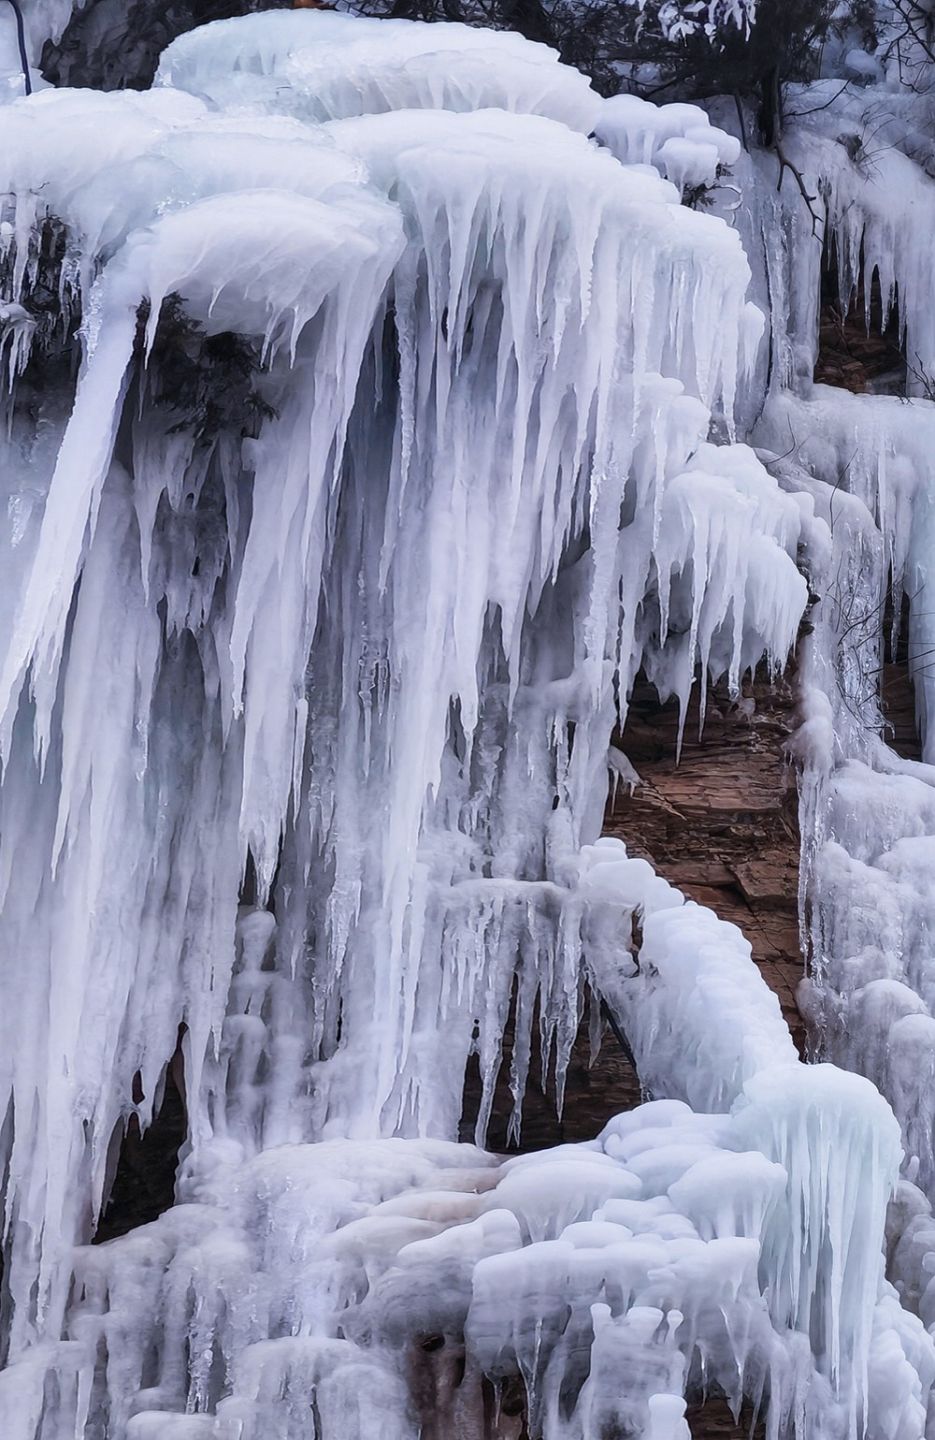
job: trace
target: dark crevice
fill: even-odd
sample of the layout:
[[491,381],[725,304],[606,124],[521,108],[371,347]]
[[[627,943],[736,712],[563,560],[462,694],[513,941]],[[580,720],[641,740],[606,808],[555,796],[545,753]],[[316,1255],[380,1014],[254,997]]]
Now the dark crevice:
[[887,314],[878,273],[875,268],[869,278],[870,291],[868,298],[866,269],[862,261],[858,283],[850,295],[842,297],[837,260],[833,248],[827,248],[823,257],[819,317],[819,345],[814,377],[816,382],[860,393],[905,395],[907,387],[907,361],[902,342],[902,330],[897,295]]
[[748,1403],[744,1404],[741,1415],[735,1420],[727,1401],[722,1395],[711,1393],[706,1397],[689,1404],[685,1417],[693,1440],[765,1440],[766,1428],[762,1415],[755,1417]]
[[[114,1239],[156,1219],[173,1205],[180,1149],[186,1138],[187,1126],[182,1045],[184,1027],[180,1027],[179,1040],[175,1053],[166,1068],[161,1084],[162,1093],[151,1123],[143,1134],[136,1114],[131,1114],[119,1146],[112,1187],[92,1243],[99,1244]],[[133,1083],[133,1103],[139,1105],[144,1098],[141,1080],[138,1072]]]
[[[533,1018],[529,1074],[523,1098],[521,1136],[517,1142],[509,1133],[513,1102],[509,1081],[516,1018],[512,1009],[505,1030],[500,1064],[486,1145],[497,1153],[529,1153],[562,1144],[592,1139],[613,1116],[640,1104],[642,1098],[638,1077],[628,1055],[622,1049],[605,1012],[600,1015],[601,1050],[592,1063],[589,1015],[586,1007],[570,1055],[562,1114],[558,1113],[554,1082],[554,1061],[543,1087],[541,1077],[538,1005]],[[468,1062],[463,1094],[460,1140],[472,1143],[482,1092],[482,1079],[476,1054]],[[600,1004],[593,995],[588,1004]]]
[[259,888],[255,862],[252,851],[248,848],[240,891],[239,904],[253,909],[257,906]]
[[909,619],[910,597],[903,594],[898,622],[896,624],[891,591],[884,616],[884,636],[892,640],[892,645],[887,644],[887,657],[883,665],[880,690],[881,706],[885,724],[884,737],[888,745],[904,759],[919,761],[923,756],[916,714],[915,691],[910,672]]

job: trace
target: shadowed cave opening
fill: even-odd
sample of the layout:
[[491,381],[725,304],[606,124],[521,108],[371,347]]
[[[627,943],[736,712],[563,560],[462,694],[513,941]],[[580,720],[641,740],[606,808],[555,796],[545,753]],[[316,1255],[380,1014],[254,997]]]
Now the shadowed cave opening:
[[826,245],[822,256],[818,348],[814,377],[815,382],[848,390],[853,393],[905,395],[912,367],[907,364],[898,293],[894,298],[886,317],[879,273],[874,267],[869,278],[869,297],[867,291],[867,270],[862,255],[857,285],[849,296],[842,299],[838,259],[834,245]]
[[[115,1134],[120,1146],[112,1169],[113,1179],[92,1243],[101,1244],[155,1220],[173,1205],[180,1150],[187,1136],[183,1050],[184,1026],[180,1026],[177,1048],[163,1073],[151,1123],[142,1134],[136,1113],[130,1116],[121,1138],[119,1129]],[[138,1072],[134,1079],[133,1102],[138,1105],[144,1098]]]
[[[622,1049],[595,993],[589,992],[571,1052],[565,1084],[564,1103],[559,1114],[553,1052],[543,1079],[538,1009],[533,1017],[529,1073],[523,1100],[521,1133],[518,1141],[509,1134],[513,1102],[509,1084],[515,1034],[515,994],[505,1031],[487,1139],[487,1148],[502,1154],[525,1154],[566,1143],[592,1140],[613,1116],[638,1105],[642,1098],[639,1081],[629,1056]],[[477,1055],[470,1056],[465,1078],[459,1140],[471,1143],[482,1094],[482,1080]],[[592,1050],[592,1025],[601,1045],[595,1055]]]

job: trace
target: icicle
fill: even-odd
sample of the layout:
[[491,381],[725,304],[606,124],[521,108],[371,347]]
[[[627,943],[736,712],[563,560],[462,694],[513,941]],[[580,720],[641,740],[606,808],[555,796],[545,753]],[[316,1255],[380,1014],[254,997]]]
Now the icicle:
[[[524,1384],[530,1422],[549,1440],[594,1440],[595,1426],[685,1440],[684,1397],[701,1369],[734,1403],[768,1401],[772,1430],[821,1425],[843,1404],[855,1437],[872,1367],[899,1343],[906,1391],[931,1358],[912,1328],[876,1312],[883,1210],[896,1156],[887,1107],[863,1107],[837,1160],[825,1145],[846,1093],[825,1077],[805,1104],[792,1039],[740,936],[599,835],[612,727],[640,667],[684,702],[696,680],[785,660],[808,596],[795,559],[815,526],[745,446],[702,444],[714,412],[727,435],[750,344],[749,268],[736,232],[680,204],[676,186],[586,138],[609,107],[551,52],[508,34],[298,11],[219,23],[175,43],[148,95],[57,92],[0,112],[8,305],[27,311],[39,282],[61,296],[61,323],[17,338],[10,438],[13,538],[5,552],[0,884],[3,985],[20,1003],[3,1022],[0,1068],[10,1369],[0,1382],[21,1440],[96,1433],[140,1440],[413,1438],[419,1430],[415,1373],[439,1347],[465,1345],[463,1407],[483,1404],[482,1382]],[[476,1138],[483,1142],[511,1018],[512,1135],[518,1132],[536,1022],[560,1107],[586,979],[625,1020],[644,1086],[675,1097],[617,1118],[595,1142],[507,1162],[456,1142],[468,1062],[482,1073]],[[127,1120],[148,1124],[181,1033],[187,1129],[172,1208],[117,1242],[88,1246]],[[692,110],[666,108],[647,156],[691,184],[731,162],[737,148]],[[814,1192],[829,1209],[826,1227],[779,1242],[775,1218]],[[869,1155],[873,1184],[861,1202],[840,1199]],[[835,1243],[837,1268],[816,1278],[812,1248]],[[49,435],[24,446],[33,402]]]

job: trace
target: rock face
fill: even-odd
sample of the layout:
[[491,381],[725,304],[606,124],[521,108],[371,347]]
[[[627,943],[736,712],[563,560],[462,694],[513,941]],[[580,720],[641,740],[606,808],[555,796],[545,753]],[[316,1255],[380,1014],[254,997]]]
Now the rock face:
[[633,855],[644,856],[670,882],[742,929],[769,986],[777,993],[795,1041],[801,1050],[805,1034],[793,993],[803,974],[798,923],[799,841],[795,774],[786,756],[786,742],[795,725],[795,693],[792,673],[774,682],[760,673],[735,704],[722,689],[710,696],[700,737],[697,698],[688,715],[680,761],[676,761],[678,713],[675,701],[661,708],[653,688],[638,682],[624,734],[617,742],[643,781],[630,796],[620,789],[608,807],[604,833],[622,838]]
[[[700,737],[697,698],[689,711],[681,754],[677,763],[678,713],[675,702],[661,706],[653,686],[641,681],[634,692],[625,731],[617,741],[643,782],[630,795],[621,787],[608,803],[603,833],[622,838],[631,854],[645,856],[662,875],[694,899],[741,927],[768,984],[777,994],[796,1043],[804,1050],[804,1025],[795,1002],[795,989],[804,972],[798,925],[799,839],[795,774],[784,749],[797,720],[794,672],[774,680],[759,673],[735,705],[722,689],[710,696]],[[524,1106],[524,1131],[519,1146],[510,1145],[505,1134],[510,1102],[505,1063],[497,1096],[490,1142],[494,1148],[529,1150],[592,1136],[614,1113],[640,1103],[638,1078],[605,1025],[600,1057],[590,1066],[587,1027],[583,1025],[570,1065],[563,1116],[558,1118],[553,1092],[531,1081]],[[735,1420],[723,1398],[714,1395],[688,1408],[687,1417],[693,1440],[760,1440],[765,1428],[748,1413]],[[503,1416],[482,1434],[502,1440],[528,1440],[521,1406],[519,1416]],[[466,1117],[479,1098],[479,1082],[467,1087]],[[438,1365],[423,1365],[427,1376],[438,1381]]]
[[104,89],[147,89],[154,77],[160,55],[173,39],[197,26],[229,16],[282,7],[284,0],[172,0],[156,6],[152,0],[90,0],[75,10],[58,43],[47,43],[41,57],[41,73],[54,85]]

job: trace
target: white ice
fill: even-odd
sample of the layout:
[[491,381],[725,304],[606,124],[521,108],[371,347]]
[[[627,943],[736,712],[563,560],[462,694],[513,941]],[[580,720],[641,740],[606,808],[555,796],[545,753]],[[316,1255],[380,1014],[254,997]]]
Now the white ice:
[[[298,11],[216,23],[171,45],[150,93],[47,92],[0,107],[0,354],[8,377],[0,714],[0,967],[7,996],[0,1051],[10,1360],[0,1390],[13,1440],[262,1440],[416,1437],[426,1392],[451,1433],[474,1434],[486,1385],[521,1384],[531,1425],[548,1440],[597,1440],[609,1431],[686,1440],[685,1395],[708,1386],[763,1410],[770,1435],[919,1437],[935,1365],[931,1338],[899,1299],[921,1291],[904,1236],[899,1295],[883,1279],[885,1219],[902,1160],[898,1122],[867,1078],[803,1063],[741,934],[600,836],[611,736],[640,668],[685,711],[695,685],[787,661],[809,593],[799,566],[840,559],[822,478],[793,487],[735,434],[755,386],[759,314],[739,230],[679,202],[741,161],[737,142],[693,107],[603,102],[551,52],[508,34]],[[560,1097],[587,989],[603,997],[627,1032],[650,1103],[615,1119],[591,1143],[505,1161],[483,1150],[510,1012],[515,1135],[536,1025]],[[188,1133],[174,1207],[111,1245],[88,1246],[127,1122],[150,1123],[181,1026]],[[915,481],[900,464],[888,489],[847,497],[908,574],[917,537],[906,519]],[[457,1143],[465,1069],[475,1056],[482,1076],[476,1147]],[[880,1005],[916,1037],[919,1013],[892,986]],[[769,451],[783,401],[773,396],[756,440]],[[898,276],[924,274],[917,247]]]

